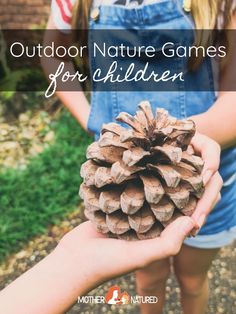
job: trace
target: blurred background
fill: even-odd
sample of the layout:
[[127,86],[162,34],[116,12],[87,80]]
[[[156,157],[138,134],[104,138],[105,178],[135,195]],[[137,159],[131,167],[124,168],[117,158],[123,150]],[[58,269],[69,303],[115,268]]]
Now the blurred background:
[[[11,66],[6,57],[3,29],[40,29],[45,27],[50,8],[50,0],[0,0],[0,84],[8,78],[13,85],[12,90],[0,92],[0,288],[2,288],[49,253],[56,245],[58,240],[68,231],[83,221],[83,205],[79,199],[78,192],[81,181],[79,173],[81,164],[85,159],[85,151],[92,138],[83,131],[78,124],[63,107],[56,97],[46,99],[43,92],[16,92],[18,84],[31,84],[33,78],[39,85],[42,77],[36,75],[34,68],[18,71],[12,76]],[[236,244],[223,249],[214,262],[209,273],[211,293],[208,314],[232,314],[236,312]],[[134,304],[121,307],[113,307],[105,305],[80,304],[73,307],[68,313],[138,313],[138,308]],[[179,289],[173,276],[168,280],[167,293],[167,303],[165,309],[166,314],[180,314]],[[112,281],[91,292],[92,295],[105,295],[109,286],[116,284],[131,295],[135,295],[135,283],[133,274]]]

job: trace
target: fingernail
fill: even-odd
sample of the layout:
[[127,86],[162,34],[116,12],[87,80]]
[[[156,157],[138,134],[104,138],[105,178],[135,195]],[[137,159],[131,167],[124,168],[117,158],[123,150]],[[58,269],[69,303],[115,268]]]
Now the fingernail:
[[200,230],[200,227],[197,223],[196,225],[196,221],[194,227],[191,231],[190,234],[192,237],[195,237],[199,230]]
[[196,237],[196,236],[200,230],[200,227],[195,228],[197,227],[195,227],[191,233],[192,236],[195,237]]
[[213,174],[213,171],[209,170],[208,169],[205,173],[204,171],[203,178],[203,182],[204,186],[208,183],[211,178]]

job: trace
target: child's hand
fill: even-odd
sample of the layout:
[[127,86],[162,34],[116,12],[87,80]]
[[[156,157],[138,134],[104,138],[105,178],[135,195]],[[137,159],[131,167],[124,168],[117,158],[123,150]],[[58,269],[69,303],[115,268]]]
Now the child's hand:
[[181,247],[184,240],[194,227],[195,223],[190,217],[180,217],[172,223],[164,230],[159,238],[139,241],[128,241],[109,238],[97,232],[91,222],[85,222],[67,234],[59,244],[57,249],[63,253],[62,255],[67,256],[72,260],[77,260],[77,264],[79,271],[87,277],[87,289],[89,290],[106,280],[143,267],[159,259],[162,259],[177,254]]
[[206,218],[210,212],[216,204],[220,199],[220,191],[222,187],[223,183],[222,179],[218,171],[219,166],[220,162],[220,156],[221,150],[219,144],[213,140],[206,136],[198,133],[196,133],[191,143],[197,153],[203,158],[204,162],[204,168],[202,173],[203,177],[203,181],[205,186],[205,192],[203,196],[198,203],[197,207],[192,217],[196,221],[198,228],[196,229],[200,229],[204,223]]
[[204,185],[208,185],[207,184],[215,173],[218,171],[220,163],[220,159],[221,149],[219,144],[210,138],[204,135],[197,132],[193,138],[191,142],[191,144],[193,147],[196,153],[197,153],[201,156],[204,161],[204,167],[202,172]]
[[76,301],[79,296],[83,295],[106,280],[142,267],[156,260],[178,253],[183,241],[192,229],[195,223],[190,217],[180,217],[166,228],[162,233],[160,238],[149,240],[130,242],[122,240],[110,239],[101,234],[97,233],[90,222],[83,223],[65,236],[54,251],[32,268],[19,277],[0,293],[0,303],[1,313],[8,314],[16,313],[20,314],[31,313],[38,314],[45,313],[49,314],[58,313],[65,313]]

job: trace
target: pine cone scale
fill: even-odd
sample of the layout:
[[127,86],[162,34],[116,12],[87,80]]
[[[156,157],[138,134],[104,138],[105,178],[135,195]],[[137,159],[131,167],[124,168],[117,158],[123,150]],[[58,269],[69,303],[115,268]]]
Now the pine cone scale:
[[147,205],[143,206],[141,210],[135,214],[129,216],[128,218],[130,227],[138,233],[144,233],[151,229],[151,228],[154,224],[156,220],[151,210],[150,210],[148,205],[146,204]]
[[156,177],[152,175],[140,175],[140,177],[143,183],[144,187],[144,189],[145,197],[148,203],[154,204],[158,204],[165,192],[160,180]]
[[144,191],[142,187],[140,186],[135,185],[131,183],[128,183],[125,189],[121,195],[120,200],[121,208],[124,213],[129,214],[131,215],[135,213],[140,209],[141,209],[144,203],[145,199]]
[[181,176],[173,167],[169,165],[165,165],[159,164],[160,165],[147,164],[147,168],[153,170],[157,171],[161,176],[164,180],[167,186],[169,187],[173,187],[173,188],[177,187],[180,181],[181,177]]
[[115,191],[110,190],[101,192],[99,198],[99,206],[103,212],[109,214],[114,212],[120,209],[121,208],[120,199],[121,195],[121,191]]
[[169,220],[172,216],[174,212],[175,208],[174,204],[171,202],[165,197],[157,204],[150,204],[152,212],[153,212],[157,220],[162,223]]
[[106,223],[109,230],[113,233],[119,235],[124,233],[130,230],[130,228],[127,215],[122,215],[118,212],[113,213],[108,215],[106,215]]

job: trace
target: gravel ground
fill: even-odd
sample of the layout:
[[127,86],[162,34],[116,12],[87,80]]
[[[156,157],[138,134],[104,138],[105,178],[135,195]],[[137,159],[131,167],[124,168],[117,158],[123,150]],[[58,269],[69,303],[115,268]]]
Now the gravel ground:
[[[81,213],[81,208],[79,208],[68,216],[69,217],[58,226],[52,226],[47,233],[31,241],[19,252],[9,257],[7,261],[0,266],[0,290],[26,270],[31,267],[49,253],[55,246],[62,235],[82,222]],[[224,248],[214,261],[209,273],[210,285],[211,294],[209,304],[208,314],[232,314],[236,313],[236,242],[232,245]],[[73,314],[77,313],[84,314],[91,314],[110,313],[119,314],[126,313],[135,314],[139,313],[137,305],[114,306],[95,304],[76,304],[73,308],[68,311],[68,314]],[[135,296],[135,281],[133,273],[108,282],[94,290],[89,294],[96,296],[105,295],[109,287],[113,285],[119,285],[122,290],[126,290],[130,295]],[[180,314],[179,291],[175,278],[171,276],[168,281],[167,290],[167,299],[164,314]]]
[[53,115],[49,115],[46,111],[40,110],[34,112],[29,110],[20,114],[16,121],[5,121],[3,117],[0,116],[0,167],[23,169],[26,167],[30,157],[34,156],[40,153],[51,144],[53,143],[55,135],[52,129]]

